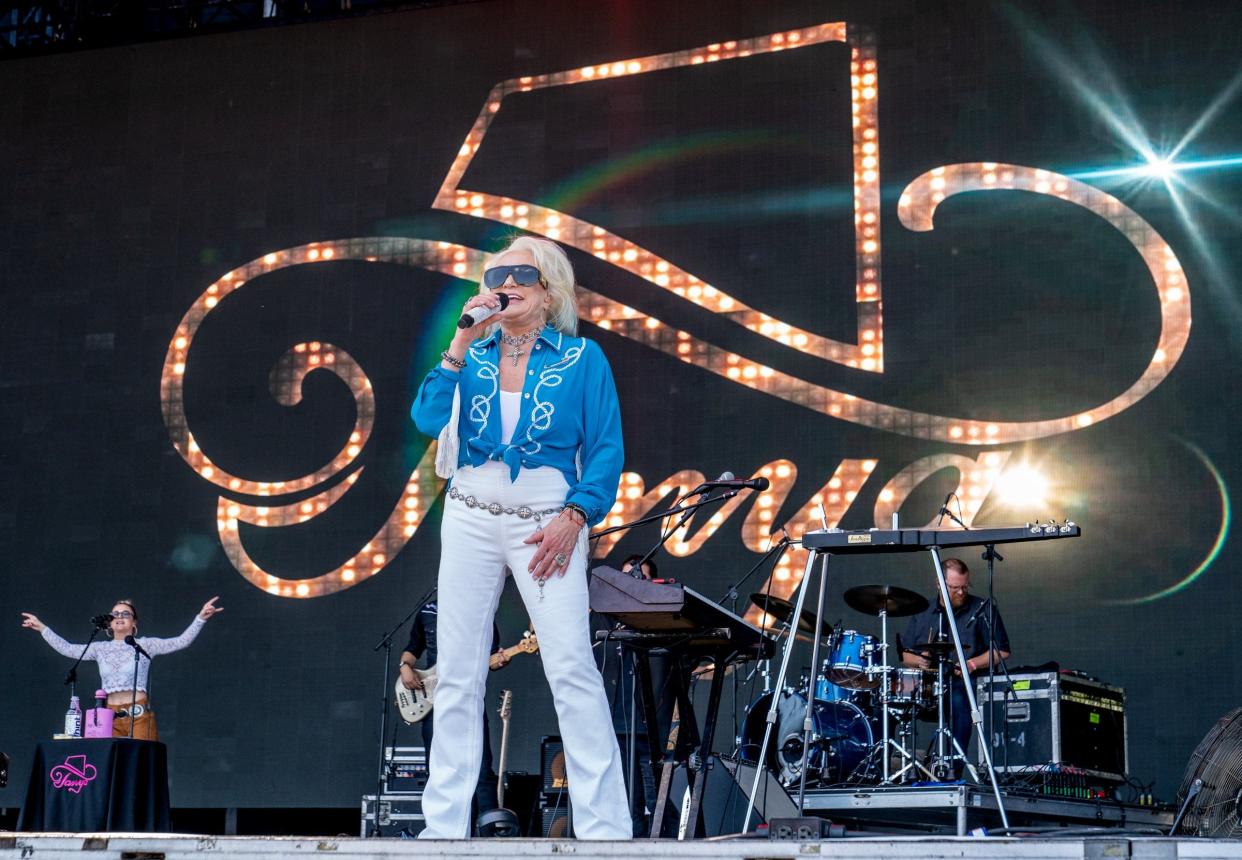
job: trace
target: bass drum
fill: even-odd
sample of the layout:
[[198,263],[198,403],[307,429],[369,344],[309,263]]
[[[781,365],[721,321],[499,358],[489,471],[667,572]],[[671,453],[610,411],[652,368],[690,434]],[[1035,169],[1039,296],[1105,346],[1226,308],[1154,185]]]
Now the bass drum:
[[[812,716],[812,747],[808,762],[808,784],[828,785],[846,782],[867,757],[873,742],[872,726],[863,711],[850,702],[814,700]],[[808,702],[802,694],[788,690],[781,693],[777,708],[777,716],[766,757],[766,765],[787,787],[799,780],[803,748],[803,727]],[[738,757],[756,762],[763,742],[767,716],[774,693],[768,691],[755,700],[746,711]]]

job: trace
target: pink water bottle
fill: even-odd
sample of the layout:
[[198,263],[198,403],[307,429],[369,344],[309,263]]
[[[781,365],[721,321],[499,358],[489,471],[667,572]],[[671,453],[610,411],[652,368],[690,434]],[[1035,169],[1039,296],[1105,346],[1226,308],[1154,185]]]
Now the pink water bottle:
[[89,738],[111,738],[113,733],[112,728],[114,712],[106,706],[107,694],[104,690],[97,690],[95,694],[95,707],[85,712],[84,725],[84,737]]

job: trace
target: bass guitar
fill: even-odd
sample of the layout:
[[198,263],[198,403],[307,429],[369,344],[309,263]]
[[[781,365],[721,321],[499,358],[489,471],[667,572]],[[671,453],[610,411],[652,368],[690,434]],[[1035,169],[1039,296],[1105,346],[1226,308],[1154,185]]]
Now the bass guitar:
[[[421,680],[422,689],[408,690],[399,677],[396,682],[395,689],[396,705],[404,721],[408,724],[413,724],[422,720],[432,711],[437,680],[436,666],[426,669],[413,669],[415,675]],[[496,669],[505,661],[520,653],[536,653],[539,649],[537,638],[533,632],[527,631],[518,643],[494,654],[489,659],[489,669]]]

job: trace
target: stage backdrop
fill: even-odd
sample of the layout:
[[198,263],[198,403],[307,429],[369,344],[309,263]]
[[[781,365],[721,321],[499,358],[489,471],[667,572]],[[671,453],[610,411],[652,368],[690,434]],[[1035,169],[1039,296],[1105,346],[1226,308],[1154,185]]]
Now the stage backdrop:
[[[1131,772],[1170,798],[1193,746],[1242,689],[1233,649],[1239,547],[1229,532],[1229,490],[1242,476],[1233,389],[1239,349],[1237,168],[1225,163],[1163,177],[1121,171],[1178,147],[1177,160],[1226,159],[1242,150],[1234,90],[1242,27],[1237,4],[870,2],[496,2],[0,63],[5,120],[0,124],[0,484],[2,749],[13,755],[13,780],[0,805],[17,806],[33,744],[62,724],[66,662],[18,622],[30,610],[73,641],[120,596],[136,601],[143,635],[176,635],[212,594],[226,607],[188,650],[155,661],[152,692],[180,806],[352,805],[373,783],[384,664],[372,647],[435,582],[443,489],[408,412],[419,382],[445,344],[484,253],[524,230],[564,242],[579,272],[584,334],[602,345],[617,375],[628,457],[612,524],[665,505],[704,476],[765,474],[773,483],[671,539],[659,570],[717,598],[755,562],[780,524],[796,536],[825,517],[841,527],[926,524],[951,490],[956,514],[977,526],[1068,518],[1083,527],[1081,539],[1008,547],[994,589],[1013,641],[1012,666],[1054,661],[1127,689]],[[539,737],[558,731],[537,658],[520,657],[488,687],[516,689],[513,768],[537,770]],[[832,566],[828,619],[874,634],[878,623],[843,606],[842,591],[865,582],[932,590],[926,556],[845,559]],[[646,549],[658,538],[652,527],[599,542],[600,558]],[[510,584],[498,615],[505,643],[520,637],[527,618]],[[739,719],[756,691],[744,678],[725,698],[724,720]],[[773,573],[773,591],[788,594],[805,560],[795,551]],[[769,577],[765,568],[741,588],[740,610]],[[962,553],[987,591],[978,549]]]

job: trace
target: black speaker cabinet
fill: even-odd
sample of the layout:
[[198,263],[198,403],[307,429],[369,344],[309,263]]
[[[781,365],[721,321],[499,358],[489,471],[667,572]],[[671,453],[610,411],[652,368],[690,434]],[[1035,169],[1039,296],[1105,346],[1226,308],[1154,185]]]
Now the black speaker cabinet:
[[545,792],[541,798],[540,807],[541,828],[539,834],[546,838],[572,838],[573,834],[572,821],[572,813],[569,797],[567,790]]
[[541,741],[541,762],[542,792],[551,792],[562,791],[568,787],[564,750],[560,736],[544,736]]
[[[709,837],[742,833],[745,822],[748,798],[754,784],[755,766],[748,762],[735,760],[728,756],[712,755],[708,762],[702,805],[703,835]],[[797,806],[772,773],[764,769],[759,785],[758,795],[750,823],[750,833],[771,818],[785,818],[797,816]],[[664,835],[677,836],[683,823],[687,839],[694,835],[684,816],[688,809],[688,782],[684,767],[679,766],[674,772],[670,787],[670,805],[680,812],[683,821],[671,833],[666,825]]]

